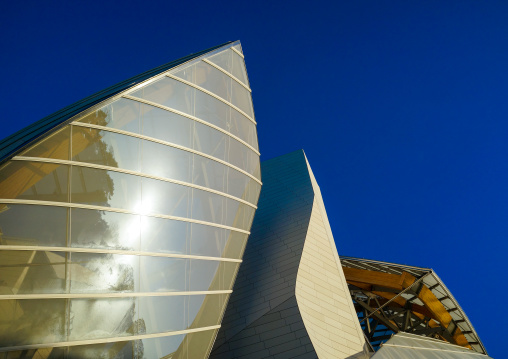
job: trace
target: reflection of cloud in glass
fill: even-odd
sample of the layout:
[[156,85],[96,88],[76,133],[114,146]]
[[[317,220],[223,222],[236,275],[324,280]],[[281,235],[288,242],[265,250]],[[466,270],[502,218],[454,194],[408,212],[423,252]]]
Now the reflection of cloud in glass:
[[139,257],[131,255],[96,254],[84,253],[72,253],[71,283],[71,291],[75,293],[91,293],[120,292],[130,292],[138,290]]
[[71,247],[123,249],[127,250],[131,249],[136,251],[139,247],[139,216],[113,212],[82,209],[71,209]]
[[69,340],[78,340],[102,338],[129,335],[135,334],[134,323],[137,319],[135,298],[106,298],[104,299],[75,299],[71,300],[71,330],[69,336]]

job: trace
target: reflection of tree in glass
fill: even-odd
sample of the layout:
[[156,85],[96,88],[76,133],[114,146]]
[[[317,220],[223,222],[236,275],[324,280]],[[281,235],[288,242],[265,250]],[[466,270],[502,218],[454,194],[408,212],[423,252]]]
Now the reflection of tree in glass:
[[[73,321],[66,309],[65,300],[34,300],[4,301],[0,309],[0,325],[8,330],[0,332],[0,346],[22,345],[28,343],[56,342],[69,340],[66,327]],[[47,277],[66,283],[70,272],[74,285],[85,287],[92,292],[105,291],[133,291],[136,271],[130,261],[117,261],[119,256],[104,255],[100,258],[84,254],[79,261],[73,261],[69,271],[61,270],[62,279],[55,274]],[[75,247],[128,249],[122,245],[122,234],[129,222],[111,221],[107,216],[109,212],[73,209],[68,224],[72,229],[66,245]],[[21,163],[10,171],[4,166],[0,172],[3,188],[9,189],[9,195],[4,198],[16,198],[22,194],[40,197],[32,199],[40,199],[41,193],[52,193],[52,188],[66,187],[64,181],[67,177],[66,171],[59,177],[54,174],[55,170],[67,167],[55,164]],[[69,135],[72,135],[72,160],[89,162],[114,167],[118,166],[113,149],[105,140],[106,133],[99,130],[74,126],[67,136],[57,137],[62,143],[55,143],[56,137],[52,137],[52,146],[66,147],[63,142],[69,143]],[[107,171],[101,171],[72,165],[71,198],[72,202],[83,203],[106,203],[114,196],[114,181]],[[19,282],[17,290],[35,282],[27,279],[34,278],[31,261],[35,260],[29,255],[29,259],[16,263],[24,277],[14,278],[12,282]],[[119,318],[116,324],[118,330],[133,333],[137,324],[127,317],[136,309],[132,307]],[[132,342],[124,342],[110,345],[108,349],[118,353],[130,352],[134,350]],[[94,113],[96,124],[105,125],[108,120],[108,114],[102,110]],[[108,317],[107,313],[98,306],[86,315]],[[43,140],[32,147],[37,154],[36,146],[44,146]],[[137,345],[135,350],[139,353],[143,352],[142,345]],[[13,285],[9,282],[6,290],[13,292]],[[20,182],[17,178],[30,178],[29,182]],[[40,293],[38,286],[33,288],[34,295]],[[83,283],[76,283],[73,279],[80,278]],[[62,257],[62,267],[67,258]],[[65,235],[62,243],[57,243],[65,246]],[[30,211],[23,215],[33,215]]]
[[109,108],[105,107],[86,116],[84,119],[80,120],[80,122],[84,122],[98,125],[103,126],[107,126],[111,119],[110,120]]
[[107,213],[103,211],[88,210],[82,209],[72,209],[71,228],[71,239],[73,247],[98,248],[106,248],[123,249],[120,242],[118,244],[119,236],[118,225],[106,220]]
[[[112,167],[118,167],[118,163],[115,157],[114,149],[108,141],[109,132],[90,128],[86,128],[75,126],[73,128],[72,159],[79,162],[83,162]],[[82,202],[99,205],[105,205],[112,197],[114,190],[114,182],[107,171],[82,168],[83,167],[75,167],[79,177],[79,182],[73,178],[73,182],[83,193],[77,195],[73,189],[73,194],[84,197]],[[109,116],[105,111],[99,110],[88,116],[93,116],[90,121],[97,124],[103,125],[107,124]]]

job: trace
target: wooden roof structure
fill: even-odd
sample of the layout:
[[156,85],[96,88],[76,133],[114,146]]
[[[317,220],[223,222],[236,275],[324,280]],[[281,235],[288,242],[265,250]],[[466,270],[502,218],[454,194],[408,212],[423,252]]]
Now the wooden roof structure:
[[470,349],[478,353],[487,354],[486,350],[468,318],[451,293],[441,280],[432,269],[416,267],[350,257],[340,257],[343,269],[362,328],[367,338],[374,349],[387,340],[395,333],[410,333],[438,339]]

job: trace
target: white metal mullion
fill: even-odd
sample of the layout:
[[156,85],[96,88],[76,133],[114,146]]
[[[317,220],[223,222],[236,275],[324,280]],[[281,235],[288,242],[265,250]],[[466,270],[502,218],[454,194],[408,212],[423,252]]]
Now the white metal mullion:
[[134,133],[122,130],[115,129],[103,126],[83,123],[75,122],[77,123],[72,123],[73,126],[77,126],[97,129],[105,131],[117,133],[141,139],[146,140],[164,145],[175,148],[195,154],[212,160],[232,168],[245,175],[253,179],[260,184],[262,184],[262,182],[254,176],[246,171],[230,163],[217,158],[202,152],[186,147],[168,142],[147,136]]
[[150,297],[158,297],[181,296],[225,294],[231,294],[233,290],[217,290],[215,291],[191,291],[169,292],[127,292],[105,293],[53,293],[31,294],[19,294],[21,295],[12,294],[0,295],[0,300],[26,300],[49,299],[86,299],[109,298],[127,298]]
[[1,245],[0,247],[0,251],[40,251],[63,252],[89,253],[104,254],[116,254],[127,255],[146,256],[159,257],[174,258],[193,259],[217,261],[241,263],[242,259],[205,256],[179,254],[161,253],[155,252],[137,251],[121,250],[111,249],[89,248],[67,247],[36,246]]
[[119,213],[139,215],[150,217],[160,218],[180,221],[184,222],[200,224],[234,231],[246,234],[250,234],[250,232],[242,229],[205,221],[188,218],[167,215],[152,213],[143,213],[116,208],[100,206],[72,203],[34,200],[16,199],[4,199],[0,198],[0,203],[9,204],[16,204],[39,205],[61,207],[70,208],[87,209]]
[[[124,95],[121,97],[131,100],[139,102],[155,107],[174,113],[205,125],[221,132],[227,135],[236,140],[253,151],[260,157],[260,152],[255,148],[251,145],[237,136],[218,126],[196,117],[172,108],[159,104],[154,102],[129,95]],[[78,122],[73,122],[73,124],[80,123]]]
[[241,85],[247,90],[251,93],[252,93],[252,90],[245,84],[237,78],[232,74],[223,69],[219,66],[217,65],[205,58],[202,61],[212,66],[218,70],[222,72],[227,75]]
[[53,159],[34,157],[15,156],[10,160],[19,161],[42,162],[46,163],[68,165],[111,171],[142,177],[158,180],[201,190],[232,199],[247,205],[256,209],[258,207],[244,200],[223,192],[205,187],[186,182],[151,175],[139,172],[113,167],[89,163],[65,160]]
[[203,88],[188,81],[182,79],[171,74],[166,74],[166,76],[173,79],[183,83],[211,96],[231,107],[238,111],[252,122],[255,124],[257,124],[255,120],[250,116],[242,110],[233,104],[224,99],[210,91]]
[[[237,136],[218,126],[189,114],[180,111],[157,103],[144,99],[136,97],[129,95],[124,95],[121,97],[131,100],[139,102],[155,107],[174,113],[205,125],[221,132],[227,135],[236,140],[253,151],[260,157],[260,152],[255,148],[251,145]],[[81,122],[73,122],[73,124],[79,123]]]
[[231,51],[232,50],[244,59],[244,55],[236,49],[233,47],[231,47]]
[[158,338],[205,331],[219,329],[221,325],[215,325],[213,326],[204,327],[193,329],[189,329],[177,331],[138,335],[127,336],[108,338],[74,341],[38,344],[4,347],[0,348],[0,352],[17,351],[34,349],[45,348],[50,348],[71,346],[86,345],[129,341],[153,338]]

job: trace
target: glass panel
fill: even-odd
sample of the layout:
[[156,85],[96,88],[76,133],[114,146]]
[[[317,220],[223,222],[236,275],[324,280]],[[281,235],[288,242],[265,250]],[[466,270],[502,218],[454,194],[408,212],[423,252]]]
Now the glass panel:
[[255,148],[258,149],[257,136],[255,124],[237,110],[231,108],[231,122],[229,131]]
[[52,293],[64,293],[66,288],[65,284],[66,280],[66,252],[30,251],[0,251],[0,286],[2,294],[29,294]]
[[182,69],[177,69],[177,71],[173,70],[172,75],[192,83],[195,83],[196,73],[196,71],[195,64],[194,64]]
[[184,291],[188,290],[187,284],[188,262],[190,260],[177,258],[153,257],[149,257],[141,256],[141,292],[161,292]]
[[223,192],[225,191],[225,184],[226,180],[225,173],[229,167],[208,158],[197,155],[194,156],[193,171],[193,178],[192,183],[198,185],[202,186]]
[[197,295],[189,296],[189,318],[188,325],[190,329],[217,325],[220,324],[220,320],[224,303],[224,295],[220,294],[212,294],[208,295]]
[[238,208],[239,208],[234,222],[233,223],[234,228],[238,228],[246,230],[250,230],[254,214],[255,214],[255,209],[245,204],[240,204]]
[[192,160],[193,154],[189,152],[150,141],[142,141],[142,168],[141,172],[152,175],[191,183],[191,176]]
[[191,229],[191,233],[190,254],[215,257],[221,257],[225,243],[225,234],[226,230],[224,229],[197,224],[192,224]]
[[223,285],[222,289],[227,290],[231,290],[233,287],[235,277],[236,279],[236,275],[239,265],[239,263],[231,262],[221,262],[221,266],[223,267]]
[[140,236],[140,216],[113,212],[82,209],[71,209],[71,247],[90,248],[101,248],[131,250],[139,250]]
[[174,73],[174,76],[181,78],[209,91],[229,102],[231,102],[231,83],[232,79],[227,75],[212,66],[211,66],[204,62],[200,61],[187,68]]
[[209,61],[220,67],[226,71],[230,73],[232,73],[233,50],[228,49],[226,50],[214,55],[207,58]]
[[141,251],[169,253],[184,254],[188,254],[188,243],[187,239],[191,224],[186,222],[166,219],[153,217],[149,217],[141,216]]
[[101,254],[91,253],[71,253],[71,293],[97,293],[120,292],[137,292],[139,289],[139,256],[131,255]]
[[220,290],[221,288],[220,282],[219,265],[220,261],[210,260],[200,260],[194,259],[190,261],[190,291],[197,291]]
[[228,199],[227,198],[227,202],[225,206],[225,221],[224,223],[225,225],[243,229],[243,227],[239,226],[244,222],[238,219],[238,217],[244,213],[240,214],[240,210],[241,206],[246,206],[244,205],[243,205],[239,202],[234,200]]
[[196,97],[195,116],[205,121],[215,125],[221,128],[228,130],[227,126],[230,106],[203,92],[197,90]]
[[225,161],[226,149],[226,144],[229,137],[221,132],[199,123],[196,123],[194,132],[193,141],[193,148],[196,150],[220,159]]
[[252,101],[250,92],[241,85],[235,81],[233,81],[232,86],[232,103],[243,111],[252,118],[254,118],[254,114],[252,105]]
[[249,230],[251,225],[255,209],[247,205],[228,199],[228,202],[226,208],[227,210],[226,225],[245,230]]
[[119,168],[136,171],[139,171],[140,144],[140,140],[134,137],[124,135],[111,132],[76,126],[73,126],[72,160],[82,162]]
[[257,162],[255,169],[253,173],[253,176],[258,179],[261,179],[261,177],[260,164],[261,163]]
[[232,47],[238,51],[243,54],[243,53],[242,49],[241,44],[238,44]]
[[137,306],[137,298],[103,298],[97,299],[71,299],[70,312],[70,318],[72,318],[72,323],[69,335],[69,340],[88,340],[92,339],[128,336],[136,334]]
[[[143,358],[143,349],[142,344],[139,350],[137,345],[139,341],[123,341],[121,342],[105,343],[90,345],[73,346],[69,347],[68,358],[76,359],[79,358],[89,358],[112,359],[132,359]],[[135,354],[141,354],[138,356]]]
[[70,126],[65,126],[64,128],[39,141],[33,146],[22,152],[21,152],[20,156],[35,157],[40,157],[57,159],[68,160],[69,158],[69,148],[70,130]]
[[142,130],[143,135],[155,138],[186,147],[191,148],[192,144],[192,138],[191,138],[194,121],[188,118],[176,114],[172,112],[148,105],[143,104],[141,108],[143,117]]
[[233,75],[234,76],[243,83],[249,86],[248,76],[246,71],[244,59],[233,51],[232,64],[232,69],[231,71]]
[[146,334],[159,333],[173,331],[183,330],[187,329],[187,325],[186,321],[187,315],[187,306],[188,296],[170,296],[166,297],[158,296],[153,297],[140,297],[140,314],[139,312],[140,323],[142,322],[146,329]]
[[[190,359],[191,357],[187,357],[186,352],[184,349],[184,341],[185,335],[177,335],[157,338],[144,339],[140,341],[138,353],[138,358],[151,358]],[[205,358],[204,356],[202,357],[194,357],[197,358]]]
[[188,209],[191,192],[191,188],[184,186],[158,180],[146,178],[142,178],[142,202],[141,206],[138,210],[143,214],[152,212],[155,213],[180,217],[189,217],[189,211]]
[[193,189],[192,204],[192,214],[191,218],[219,224],[223,223],[223,217],[224,205],[227,198],[223,197],[223,196],[200,190],[196,189]]
[[0,169],[0,198],[13,199],[20,199],[65,202],[68,202],[68,166],[56,164],[51,164],[35,162],[15,161],[10,161]]
[[205,331],[188,334],[186,338],[185,343],[188,349],[188,358],[207,358],[212,348],[213,341],[216,335],[217,331],[215,330],[208,330],[210,331]]
[[152,83],[130,94],[132,96],[147,100],[188,114],[193,114],[195,89],[176,80],[166,77],[154,83]]
[[67,217],[68,208],[45,206],[0,204],[0,226],[1,230],[0,237],[0,245],[8,245],[41,246],[53,246],[66,247]]
[[257,154],[247,147],[239,142],[231,138],[229,149],[229,162],[234,165],[242,169],[251,174],[254,174],[256,167],[259,162],[259,158]]
[[252,179],[251,180],[246,191],[246,196],[242,199],[244,199],[251,203],[256,204],[257,204],[261,188],[261,185],[257,182]]
[[140,133],[140,108],[141,104],[139,102],[123,98],[122,98],[86,116],[78,121],[79,122],[87,123],[119,129],[135,133]]
[[[257,139],[254,124],[243,115],[226,104],[213,97],[171,78],[165,78],[153,84],[149,85],[131,94],[133,96],[148,100],[160,104],[196,117],[226,130],[237,136],[257,148]],[[180,116],[161,109],[155,109],[151,106],[143,105],[144,121],[144,134],[159,139],[188,147],[190,139],[187,135],[192,126],[187,127],[185,120]],[[164,122],[165,124],[160,131],[157,126]],[[165,132],[164,128],[173,129]],[[250,94],[248,98],[251,107]],[[162,110],[169,114],[163,114]]]
[[246,199],[245,193],[249,182],[252,181],[248,176],[232,168],[227,168],[227,193],[228,193],[238,198]]
[[141,206],[140,189],[140,177],[113,171],[108,171],[76,166],[72,166],[71,202],[76,203],[80,203],[139,211]]
[[234,231],[230,231],[228,234],[226,245],[223,253],[223,257],[228,258],[241,259],[243,254],[244,249],[247,242],[248,235],[246,234]]
[[5,347],[37,343],[48,343],[65,341],[65,321],[66,299],[33,299],[29,300],[4,300],[0,301],[0,346]]
[[59,359],[65,357],[65,348],[45,347],[47,348],[33,349],[24,350],[16,351],[9,351],[0,353],[0,359],[25,359],[29,358],[36,359],[42,358],[47,359]]

